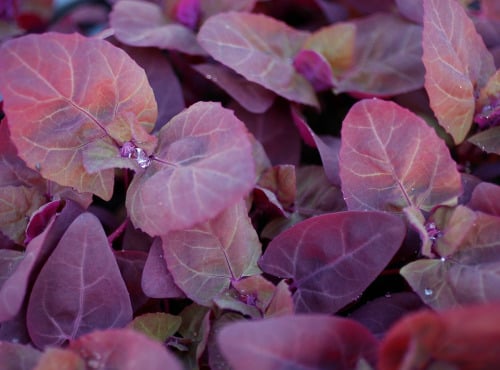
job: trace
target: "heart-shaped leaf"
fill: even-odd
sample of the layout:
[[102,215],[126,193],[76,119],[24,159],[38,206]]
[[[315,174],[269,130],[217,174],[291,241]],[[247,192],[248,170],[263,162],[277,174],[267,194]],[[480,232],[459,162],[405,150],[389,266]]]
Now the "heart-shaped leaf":
[[198,102],[176,116],[160,130],[158,146],[150,166],[142,173],[136,175],[131,183],[127,193],[126,205],[134,225],[152,236],[165,234],[172,230],[184,229],[211,218],[249,193],[255,182],[255,174],[252,147],[247,130],[241,121],[236,118],[233,113],[216,103]]
[[148,153],[152,152],[156,144],[156,138],[147,134],[155,125],[157,110],[155,99],[144,72],[124,51],[101,39],[84,37],[77,34],[68,35],[53,33],[34,34],[11,40],[3,44],[0,53],[0,86],[12,139],[20,156],[30,168],[40,171],[43,177],[63,185],[74,187],[81,192],[91,192],[105,199],[110,199],[113,189],[114,171],[106,167],[87,169],[82,158],[88,145],[101,141],[114,146],[115,150],[110,157],[119,156],[119,148],[126,142],[132,141]]
[[428,211],[438,204],[455,203],[462,190],[460,175],[446,145],[426,122],[408,110],[392,102],[374,99],[360,101],[353,106],[343,121],[340,154],[340,176],[345,200],[349,210],[381,210],[395,212],[401,212],[405,207],[412,206]]
[[36,281],[28,303],[27,320],[30,335],[34,343],[40,347],[61,344],[98,328],[107,328],[126,325],[132,318],[132,309],[128,292],[102,226],[97,218],[89,213],[84,213],[73,221],[62,237],[57,246],[43,267]]
[[387,265],[401,245],[406,232],[405,225],[399,217],[388,213],[348,211],[322,215],[310,218],[291,227],[272,240],[261,259],[259,264],[265,272],[282,278],[293,279],[292,285],[296,290],[293,296],[297,312],[317,312],[334,313],[358,297]]

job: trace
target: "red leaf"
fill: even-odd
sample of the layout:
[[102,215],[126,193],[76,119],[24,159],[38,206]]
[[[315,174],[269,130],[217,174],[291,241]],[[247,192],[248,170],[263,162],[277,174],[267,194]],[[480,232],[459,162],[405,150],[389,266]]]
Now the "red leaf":
[[184,230],[170,232],[162,237],[164,254],[168,268],[174,278],[176,285],[185,292],[187,296],[197,303],[204,305],[210,305],[213,298],[228,288],[231,281],[259,273],[257,261],[261,254],[261,247],[257,234],[250,221],[244,201],[240,201],[209,221]]
[[500,324],[498,317],[500,305],[473,306],[440,312],[424,311],[407,316],[396,324],[388,333],[382,343],[380,348],[378,369],[382,370],[405,369],[419,369],[423,368],[472,370],[483,369],[496,369],[500,361],[500,354],[496,345],[500,340]]
[[9,119],[11,138],[18,150],[20,156],[30,168],[39,170],[43,177],[63,185],[72,186],[82,192],[91,192],[107,200],[112,194],[114,171],[110,169],[92,173],[85,168],[82,157],[89,144],[106,143],[115,146],[115,156],[119,155],[119,146],[128,141],[133,141],[148,153],[156,146],[156,139],[146,133],[153,128],[157,114],[154,96],[143,70],[123,51],[103,40],[83,37],[77,34],[67,35],[52,33],[31,35],[11,40],[3,44],[0,56],[0,84],[5,101],[4,110]]
[[227,12],[210,17],[203,25],[198,34],[198,41],[213,58],[231,68],[251,81],[259,84],[290,100],[318,107],[318,102],[313,89],[307,80],[294,70],[292,58],[297,54],[307,37],[307,33],[293,29],[285,24],[270,17],[262,14]]
[[439,204],[455,202],[462,190],[460,176],[445,144],[423,120],[408,110],[403,108],[392,102],[376,100],[362,100],[353,106],[345,118],[342,127],[342,142],[340,152],[340,173],[342,189],[349,210],[381,210],[395,212],[401,212],[404,207],[412,206],[425,210],[429,210]]
[[28,303],[27,319],[30,336],[37,346],[59,345],[97,328],[106,328],[126,325],[132,318],[132,311],[128,291],[123,281],[117,264],[99,220],[90,213],[84,213],[74,220],[62,237],[57,246],[43,267],[36,281]]
[[402,243],[406,230],[401,218],[388,213],[376,212],[352,212],[326,214],[308,219],[288,229],[270,242],[259,264],[265,272],[283,278],[294,279],[292,284],[297,290],[293,296],[297,312],[317,312],[334,313],[358,297],[387,265]]
[[136,175],[130,185],[127,195],[127,208],[134,225],[152,236],[165,234],[172,230],[184,229],[211,218],[249,193],[255,182],[255,174],[251,143],[246,128],[230,111],[223,108],[218,103],[198,102],[172,119],[159,133],[159,143],[152,162],[145,172]]
[[239,370],[267,369],[355,369],[357,364],[362,360],[374,365],[376,356],[377,342],[370,332],[358,323],[348,319],[323,315],[289,315],[286,316],[255,321],[247,321],[243,320],[225,325],[218,334],[217,341],[220,349],[232,368]]
[[182,367],[174,355],[168,352],[162,344],[130,329],[112,329],[103,331],[96,331],[89,334],[85,335],[74,341],[70,342],[69,348],[79,354],[85,361],[88,369],[107,369],[136,370],[139,368],[142,370],[181,370]]
[[165,13],[159,5],[150,2],[126,0],[122,0],[115,3],[110,14],[110,25],[114,29],[116,37],[122,42],[131,46],[148,47],[157,47],[161,49],[171,49],[194,55],[202,55],[206,54],[198,44],[195,35],[192,30],[179,23],[177,23],[167,17]]
[[440,124],[453,138],[456,144],[461,143],[467,135],[471,127],[475,108],[475,95],[480,88],[484,86],[489,78],[496,70],[492,56],[486,48],[482,39],[477,32],[472,22],[461,5],[456,0],[424,0],[423,58],[426,70],[425,81],[425,87],[430,99],[430,104]]

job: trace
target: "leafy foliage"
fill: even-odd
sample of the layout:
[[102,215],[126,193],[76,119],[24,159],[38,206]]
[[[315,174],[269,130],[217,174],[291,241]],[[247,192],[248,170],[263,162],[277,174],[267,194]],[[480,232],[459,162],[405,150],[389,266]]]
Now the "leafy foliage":
[[297,368],[322,369],[496,368],[500,361],[497,350],[500,271],[499,142],[500,105],[500,13],[494,0],[476,2],[452,0],[398,1],[249,0],[79,1],[64,7],[47,0],[5,0],[0,7],[0,367],[7,369],[251,369]]

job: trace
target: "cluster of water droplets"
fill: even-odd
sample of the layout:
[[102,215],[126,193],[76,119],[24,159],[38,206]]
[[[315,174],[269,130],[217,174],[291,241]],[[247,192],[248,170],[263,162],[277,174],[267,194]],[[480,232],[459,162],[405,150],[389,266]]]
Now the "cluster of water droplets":
[[137,147],[133,142],[129,141],[124,143],[120,150],[120,156],[133,159],[138,163],[141,168],[148,168],[151,163],[151,158],[147,154],[141,147]]

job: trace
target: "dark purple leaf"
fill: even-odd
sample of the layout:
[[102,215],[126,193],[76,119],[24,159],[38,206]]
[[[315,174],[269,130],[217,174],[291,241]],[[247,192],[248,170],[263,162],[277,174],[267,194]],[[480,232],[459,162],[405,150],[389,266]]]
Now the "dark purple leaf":
[[110,199],[113,188],[114,171],[102,165],[103,170],[96,168],[86,169],[84,161],[84,153],[92,157],[91,147],[113,146],[115,152],[107,156],[112,163],[119,155],[119,147],[129,141],[133,141],[148,153],[156,146],[156,138],[148,134],[156,122],[157,109],[153,94],[143,70],[124,52],[106,41],[94,38],[86,38],[77,34],[67,35],[52,33],[39,34],[29,35],[3,43],[0,58],[0,84],[5,101],[4,110],[9,119],[11,138],[20,156],[30,168],[38,170],[44,178],[66,186],[71,186],[82,192],[91,192],[105,199]]
[[247,215],[247,209],[244,201],[241,201],[229,207],[216,217],[207,222],[195,226],[189,229],[174,231],[162,236],[164,254],[167,266],[172,275],[177,286],[185,292],[187,296],[197,303],[210,306],[213,298],[228,288],[231,282],[246,276],[250,276],[261,272],[257,266],[257,260],[261,253],[261,246],[256,232]]
[[250,112],[255,113],[262,113],[268,110],[275,100],[275,94],[259,85],[249,81],[232,70],[222,65],[205,63],[193,66],[194,69],[203,75],[209,80],[213,82],[223,89],[236,100],[239,104]]
[[145,1],[122,0],[115,3],[110,14],[110,25],[114,29],[116,37],[122,42],[131,46],[146,47],[157,47],[161,49],[171,49],[194,55],[202,55],[206,53],[198,45],[195,35],[192,30],[179,23],[169,18],[159,5]]
[[233,107],[238,118],[242,120],[255,137],[263,146],[267,155],[271,161],[273,165],[286,164],[291,164],[295,165],[299,164],[300,156],[300,148],[301,146],[299,134],[292,124],[288,105],[278,101],[276,101],[274,105],[263,114],[253,114],[245,110],[238,107]]
[[185,297],[184,292],[177,287],[171,274],[168,270],[163,253],[162,243],[160,238],[156,238],[152,243],[143,271],[141,285],[145,295],[154,298],[181,298]]
[[446,145],[426,123],[422,118],[392,102],[373,99],[375,100],[363,100],[355,104],[344,119],[342,129],[342,142],[340,152],[340,173],[342,189],[349,210],[380,210],[399,212],[405,207],[413,206],[427,211],[440,204],[456,203],[458,195],[462,192],[460,175]]
[[41,356],[40,352],[29,345],[24,345],[0,341],[0,362],[2,370],[32,370],[35,366]]
[[47,227],[53,216],[60,212],[63,208],[65,206],[65,202],[60,200],[56,200],[45,204],[32,214],[26,229],[26,235],[25,244],[29,243],[32,239],[43,232]]
[[293,64],[296,70],[301,74],[309,81],[316,91],[323,91],[332,88],[334,84],[332,71],[329,63],[323,55],[313,50],[302,50],[295,56]]
[[198,102],[172,119],[169,123],[160,130],[158,146],[150,166],[142,173],[135,176],[128,190],[126,205],[133,224],[152,236],[165,234],[172,230],[177,230],[187,228],[211,218],[249,193],[255,182],[255,173],[251,142],[247,131],[243,124],[228,110],[216,103]]
[[148,301],[148,297],[143,292],[141,284],[142,275],[145,263],[148,256],[147,252],[139,251],[122,250],[120,251],[114,251],[114,255],[118,264],[122,277],[129,293],[133,311],[135,312],[143,306]]
[[255,321],[247,321],[243,320],[223,326],[217,338],[217,342],[222,353],[233,369],[238,370],[290,368],[288,369],[355,369],[358,363],[363,360],[375,366],[377,342],[368,330],[354,321],[348,319],[323,315],[289,315],[287,316]]
[[422,300],[415,293],[409,292],[404,292],[400,293],[386,293],[385,295],[367,303],[349,315],[349,318],[357,321],[367,328],[378,338],[382,338],[385,334],[396,321],[412,311],[422,308],[424,306]]
[[35,283],[29,301],[27,314],[28,330],[33,341],[38,347],[60,344],[96,329],[123,326],[132,319],[132,311],[129,295],[117,264],[101,225],[95,216],[89,213],[84,213],[75,219],[63,235],[56,248],[43,267]]
[[201,45],[214,59],[231,68],[251,81],[259,84],[289,100],[318,107],[318,102],[313,89],[307,80],[294,69],[292,59],[299,51],[307,36],[306,32],[296,30],[277,20],[262,14],[227,12],[210,17],[203,25],[198,34],[198,40]]
[[453,138],[457,145],[462,142],[470,130],[475,109],[475,95],[486,83],[489,78],[496,70],[492,57],[486,48],[482,39],[476,31],[472,22],[460,4],[453,0],[424,0],[423,61],[426,70],[425,79],[425,87],[430,99],[430,104],[439,122]]
[[110,329],[103,331],[96,331],[86,335],[82,336],[76,340],[70,342],[69,348],[77,353],[84,359],[88,369],[107,369],[136,370],[139,368],[142,370],[181,370],[182,367],[174,355],[167,351],[163,345],[154,340],[150,339],[142,334],[130,329]]
[[293,295],[296,312],[317,312],[334,313],[358,297],[387,265],[401,245],[406,232],[405,226],[400,218],[389,213],[375,212],[358,212],[350,211],[317,216],[299,223],[277,236],[268,246],[259,264],[266,273],[286,279],[293,279],[293,287],[297,290]]
[[153,90],[158,107],[158,115],[155,126],[154,131],[158,131],[162,127],[171,119],[185,108],[185,104],[180,83],[168,59],[160,50],[152,48],[126,48],[127,53],[132,56],[135,61],[145,70],[148,80]]

